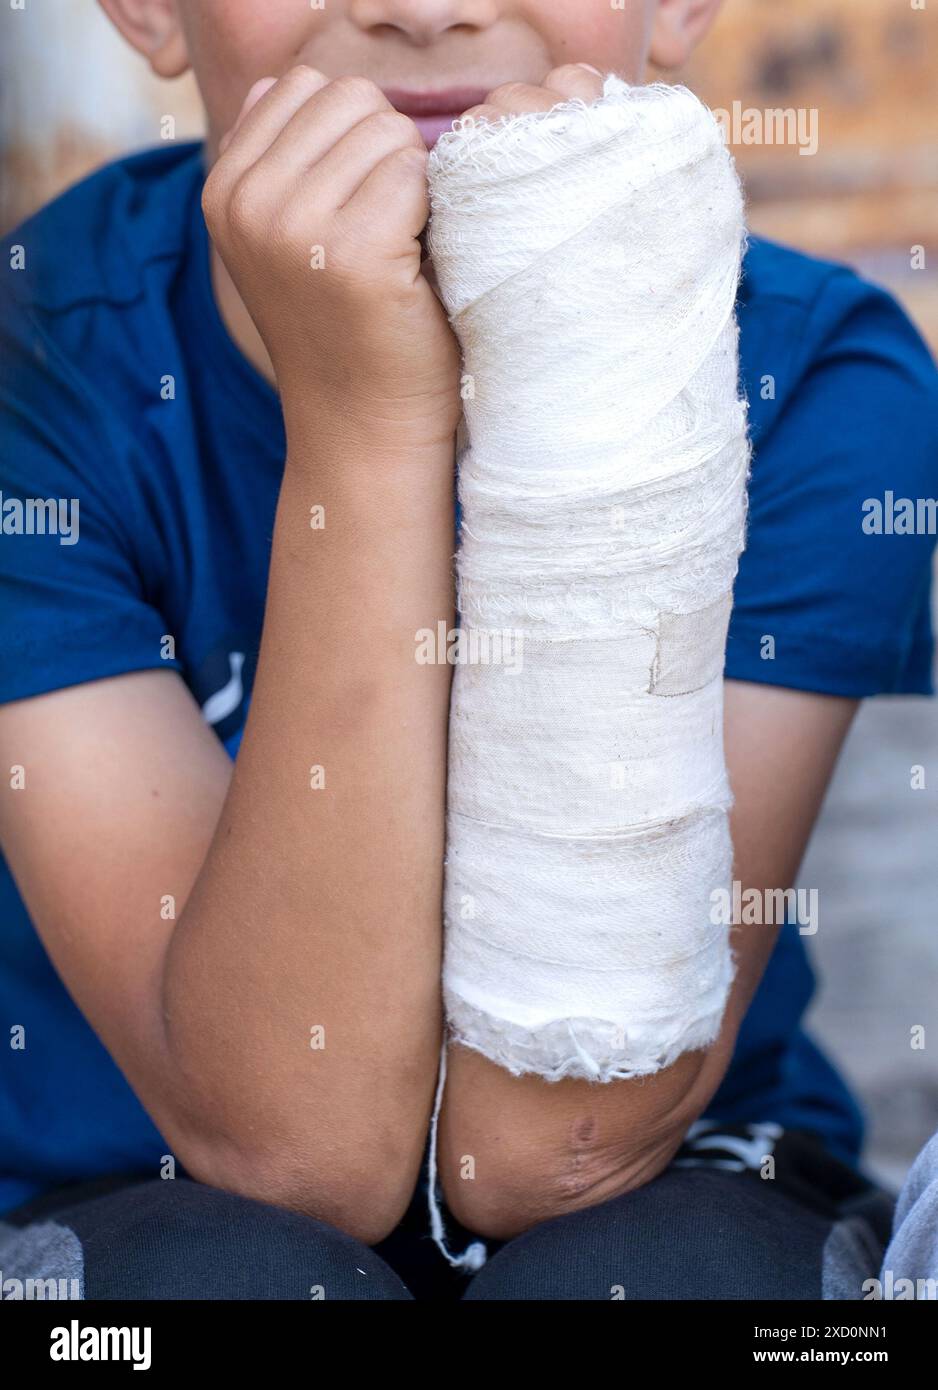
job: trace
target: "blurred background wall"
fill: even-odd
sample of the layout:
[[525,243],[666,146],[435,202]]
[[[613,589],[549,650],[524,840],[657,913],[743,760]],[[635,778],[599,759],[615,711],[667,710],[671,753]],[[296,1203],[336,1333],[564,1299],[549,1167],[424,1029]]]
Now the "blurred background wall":
[[[797,145],[734,145],[747,184],[752,229],[822,256],[848,261],[893,290],[938,351],[938,0],[726,0],[722,16],[683,77],[714,108],[764,111],[789,108],[817,114],[817,153],[800,156]],[[886,1180],[898,1183],[917,1149],[938,1126],[938,736],[934,707],[926,700],[879,699],[866,703],[855,725],[803,871],[802,883],[820,891],[821,925],[810,946],[824,983],[811,1023],[861,1092],[871,1118],[870,1166]],[[165,116],[175,118],[175,139],[189,138],[200,131],[199,101],[190,81],[158,84],[111,30],[92,0],[26,0],[26,9],[0,12],[0,227],[10,226],[95,165],[129,149],[159,143]],[[910,1028],[926,1025],[926,1049],[911,1050]],[[925,767],[926,788],[912,790],[910,768]],[[913,247],[923,247],[924,265],[915,269]]]
[[[713,107],[729,108],[736,99],[743,109],[793,108],[817,112],[819,138],[817,154],[803,157],[793,146],[739,146],[734,149],[747,185],[752,230],[822,256],[851,262],[888,286],[904,301],[934,346],[938,348],[938,4],[933,0],[727,0],[718,21],[682,78]],[[912,270],[911,247],[926,247],[926,268]]]
[[0,227],[8,228],[97,165],[128,151],[160,143],[162,117],[175,116],[177,140],[197,137],[201,131],[201,108],[194,82],[188,77],[170,84],[152,77],[146,64],[121,39],[93,0],[24,0],[25,9],[12,11],[8,0],[0,8]]

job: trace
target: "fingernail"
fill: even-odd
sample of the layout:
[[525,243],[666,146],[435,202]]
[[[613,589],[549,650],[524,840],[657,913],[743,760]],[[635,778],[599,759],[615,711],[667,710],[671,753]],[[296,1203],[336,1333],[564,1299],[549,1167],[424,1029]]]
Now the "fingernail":
[[277,79],[273,77],[266,77],[254,83],[249,90],[246,96],[235,122],[219,143],[219,153],[223,153],[245,118],[257,103],[276,83]]
[[602,77],[603,74],[595,67],[587,63],[580,63],[578,65],[598,76]]
[[259,80],[253,84],[249,91],[244,105],[249,109],[276,84],[277,79],[274,77],[266,77]]

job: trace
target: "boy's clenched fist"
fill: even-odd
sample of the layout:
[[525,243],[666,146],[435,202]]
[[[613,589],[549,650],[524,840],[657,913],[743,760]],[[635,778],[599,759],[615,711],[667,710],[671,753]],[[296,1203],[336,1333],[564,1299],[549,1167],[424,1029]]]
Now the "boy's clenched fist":
[[425,145],[413,120],[395,110],[377,86],[363,77],[344,77],[331,81],[317,71],[301,65],[277,81],[255,84],[206,182],[203,203],[207,224],[220,254],[263,339],[276,373],[288,427],[299,411],[321,427],[408,448],[451,439],[460,416],[458,347],[439,301],[421,270],[420,236],[429,215]]

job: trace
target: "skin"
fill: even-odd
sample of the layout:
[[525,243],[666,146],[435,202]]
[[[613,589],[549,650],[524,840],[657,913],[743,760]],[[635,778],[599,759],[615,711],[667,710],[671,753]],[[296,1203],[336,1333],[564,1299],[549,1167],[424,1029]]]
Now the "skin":
[[[28,795],[0,789],[0,841],[49,954],[73,995],[187,1169],[205,1182],[308,1212],[373,1244],[398,1224],[417,1180],[436,1077],[440,1034],[441,911],[449,668],[415,663],[414,632],[452,618],[452,442],[460,411],[458,350],[423,264],[419,239],[427,218],[424,146],[414,122],[393,110],[381,89],[477,86],[490,92],[479,115],[549,108],[558,99],[596,96],[600,80],[576,61],[639,79],[647,64],[679,65],[708,26],[718,0],[637,0],[623,13],[595,0],[333,0],[320,12],[291,0],[101,0],[113,20],[163,77],[194,67],[206,104],[212,169],[204,195],[219,306],[237,345],[279,387],[289,443],[274,536],[264,634],[249,719],[234,768],[177,674],[149,671],[67,689],[0,708],[0,764],[26,766]],[[480,1234],[501,1238],[646,1182],[663,1168],[723,1077],[739,1024],[774,944],[771,928],[737,932],[738,975],[719,1043],[644,1081],[597,1085],[513,1077],[472,1052],[452,1047],[440,1136],[440,1178],[453,1213]],[[746,889],[791,885],[855,707],[849,700],[728,682],[725,731],[738,877]],[[312,541],[307,518],[312,501],[326,506],[327,526]],[[326,247],[325,268],[309,271],[310,246]],[[310,790],[311,764],[326,768],[326,788]],[[325,1028],[325,1048],[310,1049],[310,1027]],[[475,1179],[460,1179],[462,1156],[475,1158]],[[160,901],[171,892],[177,915],[164,921]]]

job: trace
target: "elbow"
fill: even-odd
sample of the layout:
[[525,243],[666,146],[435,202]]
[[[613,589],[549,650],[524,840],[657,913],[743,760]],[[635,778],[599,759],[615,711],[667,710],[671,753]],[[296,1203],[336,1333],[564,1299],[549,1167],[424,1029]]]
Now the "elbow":
[[369,1155],[359,1145],[352,1150],[338,1145],[327,1150],[308,1141],[299,1155],[298,1146],[269,1144],[253,1147],[215,1139],[194,1141],[180,1157],[188,1174],[197,1181],[259,1203],[295,1211],[371,1246],[385,1239],[401,1221],[412,1197],[419,1170],[419,1159],[406,1161],[376,1148]]
[[464,1155],[455,1163],[440,1163],[440,1183],[447,1208],[463,1227],[485,1239],[501,1241],[510,1240],[543,1223],[604,1199],[591,1196],[583,1182],[564,1181],[559,1171],[521,1145],[517,1151],[507,1151],[503,1143],[497,1153],[478,1153],[472,1156]]
[[414,1193],[424,1150],[418,1117],[430,1082],[424,1079],[423,1090],[406,1080],[377,1092],[369,1074],[363,1082],[329,1074],[315,1090],[290,1076],[276,1084],[245,1083],[246,1067],[256,1068],[255,1059],[230,1050],[227,1056],[203,1048],[184,1031],[169,1037],[169,1072],[180,1084],[165,1087],[151,1113],[188,1176],[205,1185],[263,1204],[299,1213],[370,1246],[383,1241],[402,1221]]
[[447,1209],[459,1224],[468,1231],[487,1240],[502,1241],[510,1240],[550,1218],[550,1214],[536,1199],[537,1195],[529,1191],[523,1194],[490,1180],[477,1185],[477,1179],[464,1177],[447,1180],[441,1177],[441,1188]]
[[625,1081],[599,1086],[579,1080],[549,1083],[538,1077],[512,1077],[468,1049],[453,1048],[439,1132],[439,1180],[448,1209],[466,1229],[490,1240],[508,1241],[542,1224],[616,1199],[651,1182],[667,1167],[713,1090],[696,1084],[702,1067],[701,1054],[689,1052],[671,1068],[635,1084]]
[[441,1184],[447,1207],[458,1222],[469,1231],[485,1239],[504,1242],[515,1238],[547,1222],[600,1204],[639,1186],[648,1179],[632,1180],[618,1174],[604,1182],[586,1185],[566,1183],[541,1175],[541,1181],[526,1183],[520,1175],[513,1175],[506,1181],[474,1184],[464,1180]]
[[560,1190],[555,1182],[543,1175],[526,1183],[520,1172],[499,1178],[491,1174],[483,1180],[460,1177],[441,1183],[446,1206],[456,1220],[467,1230],[487,1240],[508,1241],[548,1221],[592,1204],[590,1200],[578,1200],[571,1194]]
[[625,1162],[620,1155],[571,1149],[538,1149],[522,1136],[515,1144],[502,1142],[493,1151],[477,1153],[471,1163],[466,1155],[449,1155],[440,1162],[440,1183],[447,1208],[461,1225],[484,1239],[508,1241],[544,1223],[595,1206],[643,1186],[659,1174],[667,1164],[669,1153],[655,1153],[637,1161]]

